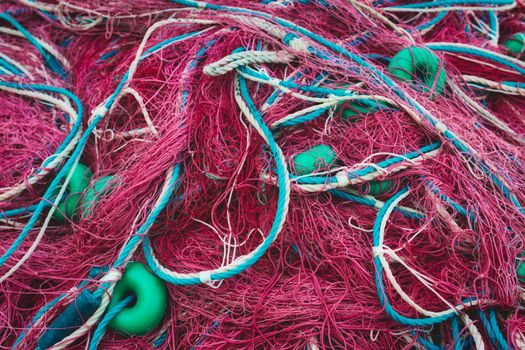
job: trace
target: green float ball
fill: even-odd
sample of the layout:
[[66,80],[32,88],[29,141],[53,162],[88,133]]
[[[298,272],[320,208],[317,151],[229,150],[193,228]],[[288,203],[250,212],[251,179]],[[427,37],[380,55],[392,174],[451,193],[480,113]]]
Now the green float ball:
[[167,303],[167,291],[164,282],[152,273],[141,263],[134,262],[127,264],[126,268],[121,280],[117,284],[115,288],[110,302],[108,306],[108,311],[114,307],[129,295],[135,295],[135,303],[119,312],[109,323],[109,327],[118,332],[124,335],[143,335],[147,333],[157,326],[161,321],[164,315]]
[[520,282],[525,282],[525,258],[524,260],[525,251],[522,252],[516,256],[516,270],[517,276]]
[[65,199],[57,205],[57,210],[54,211],[53,216],[56,219],[61,222],[65,222],[67,218],[73,219],[76,213],[78,204],[80,200],[80,194],[74,194],[70,195],[66,195]]
[[53,217],[61,222],[66,222],[66,217],[73,219],[74,215],[75,215],[80,198],[80,194],[88,187],[92,177],[92,173],[88,167],[81,163],[78,163],[75,168],[71,169],[69,174],[72,174],[70,180],[66,186],[68,191],[72,195],[66,195],[64,200],[58,204],[58,210],[54,210]]
[[73,174],[68,184],[68,188],[71,193],[80,193],[84,191],[88,187],[92,177],[92,173],[88,167],[81,163],[78,163],[76,167],[72,170]]
[[358,116],[369,113],[374,112],[377,110],[369,107],[364,107],[359,105],[355,103],[350,103],[348,107],[348,105],[342,105],[337,108],[336,113],[340,114],[344,120],[347,120],[353,122],[360,120]]
[[508,49],[507,50],[516,55],[520,54],[525,51],[525,33],[516,33],[503,43],[503,46]]
[[332,148],[327,145],[322,144],[314,147],[308,150],[296,155],[293,159],[294,166],[297,175],[304,175],[308,174],[313,173],[320,168],[330,167],[333,166],[336,161],[336,155]]
[[401,81],[411,81],[415,78],[422,81],[424,85],[424,91],[429,92],[434,86],[434,91],[438,94],[442,93],[444,89],[446,81],[446,75],[444,69],[440,65],[440,60],[433,52],[426,48],[410,47],[402,50],[393,57],[388,67],[388,71],[396,78]]
[[98,201],[100,197],[110,192],[112,188],[111,183],[114,178],[113,176],[105,176],[94,182],[92,186],[89,187],[85,193],[83,198],[82,209],[84,217],[90,214],[94,206]]
[[[373,196],[377,196],[385,193],[389,191],[394,187],[394,183],[392,181],[388,180],[383,180],[385,181],[373,181],[369,182],[368,186],[368,190],[367,194]],[[366,184],[365,186],[364,185],[366,191]]]

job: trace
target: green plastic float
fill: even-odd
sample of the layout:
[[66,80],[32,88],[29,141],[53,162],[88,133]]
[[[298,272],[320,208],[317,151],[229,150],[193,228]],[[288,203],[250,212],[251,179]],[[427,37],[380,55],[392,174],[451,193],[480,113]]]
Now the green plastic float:
[[383,194],[391,190],[394,186],[394,182],[393,182],[389,180],[385,180],[381,181],[371,181],[367,184],[363,185],[362,189],[367,195],[376,196],[382,195]]
[[92,175],[92,173],[87,166],[81,163],[78,163],[75,168],[70,169],[70,175],[72,173],[70,180],[66,187],[70,195],[67,195],[63,201],[58,204],[57,209],[53,214],[53,217],[60,222],[66,222],[66,217],[72,219],[76,214],[79,202],[81,198],[81,194],[89,185]]
[[88,216],[92,211],[93,208],[101,197],[111,192],[112,188],[111,183],[115,176],[106,176],[99,179],[93,183],[93,185],[88,188],[84,195],[82,203],[82,212],[84,217]]
[[360,120],[360,116],[375,112],[380,108],[377,106],[364,106],[359,104],[355,102],[347,103],[342,104],[336,109],[336,113],[342,117],[345,120],[352,122],[356,122]]
[[90,185],[92,177],[92,173],[85,165],[78,163],[76,167],[72,171],[73,173],[67,187],[69,194],[64,197],[64,200],[57,205],[58,210],[53,213],[53,217],[57,220],[63,223],[68,218],[72,220],[77,216],[79,209],[81,209],[83,218],[92,212],[94,207],[101,197],[110,192],[114,188],[113,184],[114,176],[106,176],[99,179]]
[[446,81],[446,75],[444,69],[440,65],[440,60],[433,52],[426,48],[410,47],[402,50],[393,57],[388,67],[388,71],[399,81],[413,81],[415,78],[423,82],[423,88],[425,92],[429,92],[433,89],[437,94],[441,94],[444,90]]
[[525,33],[516,33],[503,43],[503,45],[507,50],[513,54],[518,55],[524,52],[525,50]]
[[157,326],[161,321],[164,315],[167,304],[167,291],[164,282],[152,273],[142,264],[137,262],[127,264],[122,278],[115,287],[111,300],[108,306],[108,311],[117,305],[124,299],[130,295],[135,295],[135,303],[119,312],[109,323],[109,327],[118,332],[124,335],[144,335]]
[[525,251],[522,251],[521,253],[516,256],[516,273],[519,281],[521,282],[525,282]]
[[293,162],[295,170],[297,175],[304,175],[313,173],[320,168],[330,167],[329,168],[334,166],[336,162],[336,155],[332,148],[327,145],[321,144],[311,148],[308,150],[298,154],[293,158]]

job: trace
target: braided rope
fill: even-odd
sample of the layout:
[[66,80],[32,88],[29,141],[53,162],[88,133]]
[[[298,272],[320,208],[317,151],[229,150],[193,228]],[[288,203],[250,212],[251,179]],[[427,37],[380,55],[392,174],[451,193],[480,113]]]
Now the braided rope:
[[271,150],[277,166],[279,194],[275,218],[269,233],[262,243],[249,253],[238,257],[230,263],[215,269],[207,270],[191,273],[179,273],[168,269],[162,265],[155,256],[151,247],[148,236],[144,241],[143,248],[145,257],[148,264],[154,273],[167,282],[180,285],[185,285],[203,283],[207,283],[214,280],[218,280],[230,277],[240,273],[255,263],[266,251],[281,231],[287,216],[290,192],[290,183],[289,176],[285,160],[281,150],[274,140],[270,131],[263,121],[259,113],[253,104],[247,90],[245,80],[240,75],[236,75],[234,97],[242,113],[253,127],[265,141]]
[[241,66],[256,63],[289,63],[294,57],[294,56],[285,51],[243,51],[226,56],[215,62],[207,65],[203,68],[203,72],[207,75],[212,76],[219,76],[231,71]]

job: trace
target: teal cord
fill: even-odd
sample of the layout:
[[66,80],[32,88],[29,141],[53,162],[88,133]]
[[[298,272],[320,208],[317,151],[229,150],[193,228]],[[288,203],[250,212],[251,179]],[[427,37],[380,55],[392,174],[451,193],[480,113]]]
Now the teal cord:
[[121,311],[126,308],[129,304],[133,302],[135,298],[133,295],[129,295],[106,313],[98,325],[92,336],[91,342],[89,346],[89,350],[96,350],[97,347],[105,333],[106,328],[112,319]]

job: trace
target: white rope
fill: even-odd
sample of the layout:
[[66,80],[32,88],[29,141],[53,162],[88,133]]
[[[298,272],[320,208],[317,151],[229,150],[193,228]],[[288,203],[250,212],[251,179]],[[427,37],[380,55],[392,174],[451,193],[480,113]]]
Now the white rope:
[[[117,281],[121,279],[121,274],[118,270],[112,269],[100,280],[100,283],[110,282],[110,286],[103,295],[100,306],[90,318],[79,328],[49,349],[52,350],[60,350],[65,348],[81,336],[85,334],[97,323],[104,313],[110,301],[113,290]],[[164,199],[170,187],[170,183],[173,175],[173,167],[168,170],[163,187],[151,211],[155,211]],[[148,234],[149,228],[143,234],[140,239],[136,241],[134,246],[130,249],[128,254],[124,257],[122,265],[125,266],[126,264],[131,258],[142,241],[144,236]],[[128,242],[136,235],[133,224],[133,227],[128,239],[121,249],[119,257],[123,251],[128,249],[127,246]],[[137,215],[136,222],[139,218]]]
[[[336,172],[337,182],[327,182],[323,184],[301,184],[297,183],[302,177],[319,176],[325,173],[317,173],[301,176],[291,179],[292,183],[292,189],[297,191],[312,192],[321,192],[339,188],[343,188],[350,185],[356,185],[374,180],[380,177],[384,177],[391,174],[396,173],[419,164],[437,155],[440,149],[437,149],[412,159],[407,158],[398,164],[392,165],[387,168],[380,167],[375,163],[370,163],[365,160],[351,167],[343,167],[332,169],[326,173],[328,174]],[[376,171],[370,173],[365,175],[348,178],[348,174],[367,167],[372,166],[376,167]],[[278,181],[273,174],[263,174],[262,178],[269,181],[274,184]],[[397,157],[402,157],[402,155],[392,154]]]
[[482,336],[475,325],[470,319],[466,313],[462,313],[459,317],[460,317],[463,323],[464,323],[473,339],[476,350],[485,350],[485,346],[484,341]]
[[[58,51],[49,43],[33,35],[33,37],[46,51],[52,55],[69,71],[71,70],[71,66],[68,60]],[[18,30],[5,27],[0,27],[0,33],[3,33],[19,37],[25,38],[24,34]]]
[[[409,191],[396,198],[392,205],[383,216],[379,231],[379,240],[377,246],[372,249],[374,257],[378,257],[384,270],[386,276],[390,283],[402,298],[407,303],[420,313],[429,317],[437,317],[451,314],[455,314],[467,307],[474,306],[482,303],[494,303],[490,300],[478,300],[465,302],[455,306],[451,304],[435,290],[431,285],[436,283],[431,277],[424,275],[408,265],[396,252],[384,244],[385,229],[389,218],[395,207],[405,198],[411,193]],[[385,257],[385,254],[390,256],[404,267],[420,282],[443,302],[449,307],[445,310],[440,312],[429,311],[419,305],[406,294],[395,278]]]
[[222,75],[235,69],[249,64],[258,63],[288,63],[295,57],[285,51],[243,51],[226,56],[217,61],[207,65],[203,68],[203,72],[207,75],[212,76],[217,76]]
[[468,83],[479,84],[484,86],[475,85],[477,86],[475,87],[482,88],[485,86],[489,87],[488,91],[504,93],[514,95],[525,96],[525,90],[518,87],[508,85],[498,82],[476,76],[470,75],[463,75],[462,78]]
[[387,26],[394,30],[398,34],[403,37],[407,38],[412,45],[416,43],[414,39],[408,31],[398,26],[393,22],[373,8],[368,6],[361,0],[348,0],[351,4],[359,10],[364,16],[368,18],[363,12],[366,12],[371,15],[377,18]]
[[0,278],[0,284],[7,279],[23,265],[25,261],[27,261],[36,249],[41,240],[58,205],[62,198],[62,197],[66,190],[66,187],[73,175],[74,171],[73,171],[76,167],[79,159],[77,158],[72,167],[72,171],[69,171],[68,175],[64,181],[64,183],[54,201],[53,204],[49,210],[41,228],[37,236],[29,248],[18,262],[7,272]]
[[[161,265],[152,251],[151,258],[156,268],[163,273],[177,279],[198,279],[201,281],[208,281],[208,278],[212,275],[227,272],[246,262],[254,256],[261,248],[262,243],[249,253],[238,257],[230,263],[215,269],[200,271],[201,272],[185,273],[180,273],[168,269]],[[242,97],[239,86],[239,78],[236,74],[235,83],[234,97],[242,113],[253,127],[265,141],[267,143],[269,142],[260,126]],[[283,163],[281,163],[284,173],[284,178],[285,186],[282,190],[285,194],[285,199],[281,215],[281,219],[278,223],[275,239],[277,238],[283,227],[287,217],[290,195],[290,181],[286,163],[284,163],[284,156],[278,146],[276,151],[279,152]]]
[[525,139],[512,129],[505,123],[497,118],[497,117],[470,98],[467,94],[462,91],[463,90],[453,83],[449,83],[453,91],[457,93],[466,103],[469,106],[475,111],[479,113],[482,118],[497,128],[505,132],[510,136],[516,141],[523,145],[525,144]]
[[[61,153],[52,156],[53,160],[44,167],[40,165],[41,171],[37,174],[33,175],[25,181],[9,188],[1,188],[2,192],[0,194],[0,202],[7,200],[18,195],[31,186],[37,183],[48,174],[54,170],[74,149],[81,136],[82,130],[80,127],[78,131]],[[0,86],[0,90],[2,90],[33,98],[50,103],[66,113],[70,116],[70,123],[73,124],[78,117],[77,113],[67,99],[61,100],[47,94],[41,92]]]
[[35,80],[34,79],[33,75],[29,72],[28,68],[23,65],[17,61],[2,53],[0,53],[0,57],[12,65],[16,67],[25,75],[31,80]]
[[[409,12],[428,13],[432,12],[453,11],[487,11],[487,7],[481,6],[448,6],[446,7],[442,7],[420,8],[409,8],[389,7],[385,7],[381,9],[387,12]],[[512,9],[517,5],[514,3],[510,5],[506,5],[495,7],[491,7],[490,10],[493,11],[503,11]]]
[[111,129],[101,130],[97,128],[94,129],[93,132],[97,137],[101,137],[109,132],[112,136],[108,140],[107,138],[104,140],[109,141],[115,139],[119,139],[132,138],[148,134],[152,134],[156,137],[158,137],[158,132],[153,123],[150,117],[144,101],[138,92],[134,89],[130,87],[127,87],[118,95],[113,104],[109,110],[109,114],[113,112],[119,100],[127,94],[133,96],[139,105],[142,115],[147,125],[147,127],[135,129],[129,131],[115,132]]

